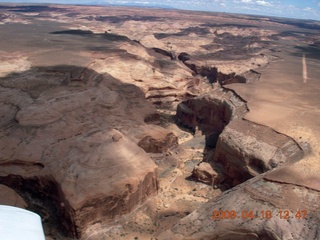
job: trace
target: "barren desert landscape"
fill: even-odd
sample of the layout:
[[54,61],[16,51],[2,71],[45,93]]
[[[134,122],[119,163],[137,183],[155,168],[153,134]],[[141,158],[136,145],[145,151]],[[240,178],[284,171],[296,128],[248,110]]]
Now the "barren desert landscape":
[[40,215],[47,240],[76,239],[91,240],[112,239],[167,240],[194,239],[281,240],[320,239],[320,25],[318,21],[247,15],[166,9],[107,6],[0,4],[0,204],[25,208]]

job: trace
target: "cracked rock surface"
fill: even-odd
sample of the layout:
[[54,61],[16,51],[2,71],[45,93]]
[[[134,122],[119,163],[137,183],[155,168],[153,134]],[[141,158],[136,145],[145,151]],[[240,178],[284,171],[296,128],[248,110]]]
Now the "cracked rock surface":
[[[317,119],[319,119],[319,45],[319,23],[274,18],[172,10],[62,5],[24,6],[5,4],[0,9],[0,203],[23,207],[40,214],[47,239],[83,239],[87,240],[122,239],[319,239],[319,154],[320,129]],[[304,55],[308,73],[301,73],[301,61]]]

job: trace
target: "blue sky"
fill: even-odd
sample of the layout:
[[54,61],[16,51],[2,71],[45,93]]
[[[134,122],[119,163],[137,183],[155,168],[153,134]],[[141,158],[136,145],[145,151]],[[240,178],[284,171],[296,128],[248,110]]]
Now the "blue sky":
[[241,13],[284,17],[320,20],[320,0],[6,0],[2,2],[44,2],[61,3],[84,4],[108,3],[111,4],[130,4],[146,6],[162,5],[169,6],[180,9],[224,12]]

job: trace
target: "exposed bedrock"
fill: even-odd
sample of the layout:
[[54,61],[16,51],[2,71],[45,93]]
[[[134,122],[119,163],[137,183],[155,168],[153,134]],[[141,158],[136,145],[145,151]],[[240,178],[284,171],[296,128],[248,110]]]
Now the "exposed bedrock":
[[148,153],[162,153],[167,151],[171,148],[178,145],[178,139],[176,135],[170,131],[167,130],[161,127],[160,127],[153,125],[147,125],[142,127],[140,127],[137,131],[136,129],[136,133],[132,133],[133,136],[139,140],[137,144]]
[[202,134],[206,136],[207,144],[215,146],[217,139],[217,133],[220,134],[230,121],[235,118],[240,118],[246,113],[247,109],[245,103],[235,96],[231,91],[227,92],[222,89],[209,93],[181,102],[178,106],[176,115],[177,123],[189,129],[193,132],[201,131]]
[[170,52],[160,48],[152,48],[153,52],[154,50],[155,52],[168,57],[172,60],[175,60],[176,59],[176,55],[172,52]]
[[301,159],[304,155],[303,151],[296,141],[285,135],[277,132],[268,127],[260,125],[244,120],[238,120],[230,123],[224,130],[220,136],[212,159],[209,159],[210,162],[218,163],[223,166],[224,172],[227,177],[225,184],[227,183],[230,187],[237,185],[253,177],[282,165],[294,162]]
[[210,164],[211,163],[204,162],[202,162],[196,166],[193,170],[192,172],[192,176],[198,180],[209,185],[213,185],[215,184],[218,177],[218,173],[214,170]]
[[[320,226],[319,226],[320,192],[307,185],[303,186],[282,182],[270,181],[260,175],[223,193],[218,197],[204,204],[198,209],[179,221],[172,229],[162,233],[158,238],[160,240],[180,240],[184,239],[193,240],[199,239],[208,240],[216,239],[223,240],[231,239],[256,240],[271,240],[290,239],[294,240],[305,239],[319,239]],[[267,172],[265,176],[269,176]]]
[[190,78],[186,77],[188,78],[183,78],[183,82],[178,82],[179,86],[174,86],[173,84],[169,84],[162,86],[161,85],[157,86],[149,87],[146,93],[145,97],[152,103],[158,106],[166,108],[171,108],[172,105],[177,104],[181,101],[187,99],[197,96],[201,90],[201,83],[199,78],[193,78],[195,77]]
[[185,61],[184,64],[191,69],[194,73],[194,75],[199,75],[203,77],[206,77],[209,81],[211,83],[219,82],[221,85],[225,85],[235,83],[246,83],[256,81],[260,79],[261,74],[255,70],[251,70],[242,74],[230,73],[226,74],[219,71],[218,72],[218,68],[214,67],[206,66],[197,66],[196,64],[189,61]]
[[219,99],[209,98],[212,96],[205,96],[203,97],[197,97],[183,102],[179,104],[177,110],[177,115],[176,113],[178,123],[190,129],[194,133],[199,130],[204,134],[208,133],[221,132],[224,128],[229,122],[231,118],[233,110],[231,106],[225,103]]
[[[131,211],[157,192],[158,188],[157,177],[157,166],[138,144],[148,151],[164,152],[178,141],[172,133],[154,125],[146,125],[145,119],[156,114],[154,107],[146,100],[143,92],[134,85],[121,83],[107,75],[100,75],[93,71],[86,69],[80,84],[75,85],[70,81],[65,81],[65,78],[59,79],[60,75],[65,77],[71,74],[59,74],[72,68],[57,66],[55,71],[51,71],[41,82],[37,79],[46,69],[31,70],[35,75],[23,84],[17,85],[17,89],[0,87],[0,101],[5,103],[5,107],[0,109],[1,116],[7,116],[1,123],[0,136],[1,143],[0,150],[0,183],[13,189],[24,198],[30,209],[40,214],[44,221],[55,221],[51,218],[59,218],[56,222],[60,224],[70,237],[80,237],[87,227],[99,221],[111,221]],[[27,72],[10,76],[4,80],[0,79],[4,83],[10,80],[14,82],[24,81],[24,74],[31,74]]]
[[[203,161],[210,164],[196,166],[193,172],[193,177],[200,181],[213,185],[222,185],[228,188],[232,187],[249,179],[279,166],[299,160],[304,156],[304,152],[297,142],[289,136],[279,133],[268,127],[260,125],[254,123],[243,119],[247,111],[246,103],[233,92],[225,89],[218,89],[209,93],[183,102],[178,105],[176,118],[179,124],[189,129],[196,134],[200,133],[206,136],[206,147]],[[210,174],[216,170],[220,174]]]
[[261,75],[261,73],[251,69],[250,70],[240,74],[234,73],[236,72],[228,73],[224,73],[220,71],[219,71],[217,67],[209,66],[205,65],[205,66],[201,65],[204,64],[201,62],[193,61],[190,55],[184,52],[183,52],[179,54],[178,59],[184,63],[193,73],[195,75],[199,75],[208,79],[210,83],[214,83],[217,82],[221,84],[221,85],[225,85],[235,83],[246,83],[256,81],[260,79]]
[[161,48],[156,48],[157,52],[153,51],[151,45],[147,48],[140,44],[132,42],[121,45],[121,53],[114,53],[107,56],[104,55],[102,59],[95,60],[92,66],[100,72],[104,72],[109,74],[115,78],[127,83],[137,85],[145,93],[145,97],[151,102],[161,107],[170,107],[177,104],[180,101],[197,95],[201,90],[200,78],[192,76],[192,71],[181,62],[179,61],[173,61],[167,56],[169,55],[173,58],[175,54]]
[[[81,237],[82,232],[90,225],[96,222],[109,221],[131,211],[150,197],[157,193],[157,181],[156,166],[145,153],[145,152],[116,130],[109,132],[103,132],[95,133],[89,141],[74,143],[66,141],[59,145],[59,151],[55,148],[57,152],[66,153],[60,161],[55,153],[52,159],[46,159],[45,167],[35,169],[29,164],[19,168],[12,162],[2,166],[2,171],[0,177],[2,183],[15,189],[32,204],[31,208],[35,210],[41,209],[40,214],[45,221],[49,214],[53,218],[58,218],[62,228],[71,237]],[[43,211],[49,212],[43,215]]]
[[190,56],[191,57],[188,53],[184,52],[183,52],[178,55],[178,59],[184,63],[189,60],[190,60]]

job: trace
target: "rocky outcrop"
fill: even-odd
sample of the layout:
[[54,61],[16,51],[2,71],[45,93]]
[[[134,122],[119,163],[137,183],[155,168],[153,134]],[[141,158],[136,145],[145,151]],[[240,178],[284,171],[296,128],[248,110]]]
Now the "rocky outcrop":
[[[319,211],[320,195],[319,189],[314,187],[313,183],[306,178],[290,175],[291,182],[287,181],[269,180],[271,175],[281,177],[284,172],[292,171],[293,169],[303,172],[308,168],[299,162],[291,166],[272,171],[262,176],[258,176],[230,190],[223,193],[215,199],[211,200],[189,215],[178,222],[171,230],[164,232],[157,238],[161,240],[200,239],[268,239],[272,240],[285,239],[318,239],[320,231],[318,221],[320,213]],[[292,180],[297,180],[300,179],[300,183],[293,183]],[[305,163],[310,162],[310,158],[306,161],[300,161]]]
[[[55,77],[55,73],[47,74],[47,79],[41,83],[42,88],[36,88],[32,79],[28,79],[29,88],[21,86],[21,89],[1,88],[0,97],[7,107],[1,108],[1,115],[7,117],[1,122],[2,126],[0,133],[1,145],[0,149],[1,183],[17,191],[30,203],[41,202],[41,208],[59,218],[62,226],[69,236],[76,237],[81,237],[82,232],[90,225],[98,221],[111,221],[116,217],[128,213],[158,191],[156,166],[146,153],[132,139],[134,133],[129,134],[129,129],[137,129],[135,132],[146,131],[144,120],[147,116],[153,115],[155,111],[150,103],[145,100],[143,92],[135,86],[121,83],[107,75],[99,75],[93,71],[87,69],[84,73],[81,85],[74,86],[69,82],[59,82],[52,86],[46,83],[51,81],[50,76]],[[163,135],[152,134],[154,142],[148,146],[151,150],[157,149],[163,151],[169,147],[167,140],[174,145],[176,138],[168,132]],[[17,81],[22,76],[14,75],[11,81]],[[141,136],[140,143],[146,143],[145,138]],[[157,131],[162,133],[159,126]],[[36,91],[37,95],[30,95]]]
[[210,83],[214,83],[217,82],[221,84],[221,85],[225,85],[235,83],[245,83],[257,81],[260,79],[261,74],[258,72],[254,70],[250,69],[250,70],[240,74],[236,74],[235,72],[229,73],[224,73],[220,71],[219,71],[217,67],[205,66],[198,66],[196,62],[192,61],[190,61],[190,56],[186,54],[182,54],[184,55],[179,55],[179,59],[189,68],[192,70],[194,75],[199,75],[203,77],[206,77]]
[[26,208],[27,207],[27,203],[25,202],[21,196],[12,189],[7,187],[7,186],[0,184],[0,205],[6,205],[18,207],[22,208]]
[[216,147],[212,161],[221,164],[224,168],[226,176],[227,175],[230,186],[234,186],[260,174],[282,165],[294,162],[301,159],[304,155],[304,153],[300,146],[291,138],[283,134],[281,134],[267,127],[243,120],[239,120],[229,124],[224,130],[220,136]]
[[147,35],[143,37],[139,40],[139,41],[142,45],[148,48],[155,48],[155,47],[159,49],[163,49],[165,50],[167,49],[165,44],[161,41],[160,42],[157,38],[156,39],[154,35]]
[[209,163],[205,162],[202,162],[196,166],[193,170],[192,173],[192,177],[197,180],[210,185],[213,185],[217,182],[216,181],[218,174],[212,167]]
[[132,134],[138,139],[138,146],[145,150],[148,153],[163,153],[174,147],[178,145],[178,138],[171,132],[163,128],[157,126],[147,125],[142,127],[137,131],[138,132]]
[[210,95],[203,95],[205,96],[198,97],[184,101],[178,105],[177,112],[176,116],[178,123],[188,128],[193,132],[195,132],[197,127],[204,134],[216,132],[221,132],[231,119],[233,110],[233,106],[224,101],[214,97]]
[[167,51],[163,49],[157,48],[152,48],[153,52],[154,50],[155,52],[168,57],[172,60],[175,60],[176,59],[176,55],[172,52]]
[[190,60],[190,55],[188,53],[184,52],[183,52],[179,54],[178,57],[179,60],[185,63],[186,61]]
[[[234,83],[245,83],[259,80],[261,74],[255,70],[280,57],[269,55],[270,51],[288,60],[284,66],[272,69],[278,74],[292,62],[301,63],[288,56],[297,51],[296,45],[309,43],[317,38],[316,34],[279,34],[283,26],[269,18],[260,18],[209,14],[184,11],[111,7],[107,9],[98,7],[64,6],[8,6],[1,7],[2,27],[0,42],[3,49],[0,54],[0,183],[5,184],[0,190],[12,197],[12,201],[18,201],[17,192],[28,204],[28,208],[40,214],[44,223],[56,219],[70,236],[97,239],[149,239],[178,219],[188,214],[209,198],[215,197],[220,191],[186,179],[194,166],[193,178],[211,185],[237,186],[211,201],[176,225],[165,239],[179,237],[186,239],[318,239],[319,201],[318,160],[284,168],[279,167],[297,161],[303,154],[299,145],[291,138],[264,126],[242,120],[247,110],[246,104],[235,92],[219,86]],[[316,113],[303,98],[297,98],[289,104],[285,101],[294,95],[285,94],[291,75],[280,75],[289,79],[279,84],[271,81],[271,90],[275,92],[267,115],[278,115],[273,106],[282,101],[290,110],[296,108],[298,114],[287,115],[286,120],[294,116],[293,127],[306,124],[313,125]],[[261,85],[235,85],[250,93],[246,96],[249,101],[266,100],[270,94],[264,95],[258,89],[267,90],[266,81]],[[189,140],[191,135],[171,125],[172,111],[181,100],[176,117],[181,125],[190,129],[200,138]],[[158,190],[156,166],[149,157],[153,158],[161,170],[159,186],[161,193],[137,211],[132,211]],[[237,211],[239,218],[212,220],[212,212],[217,209],[222,210],[222,219],[230,209]],[[315,213],[305,220],[297,217],[297,208]],[[302,108],[309,116],[310,122],[297,120]],[[275,219],[286,210],[295,215],[289,219]],[[289,36],[290,44],[283,48],[283,43],[274,39]],[[183,148],[170,149],[177,144],[177,135],[184,144]],[[269,215],[268,210],[276,213],[272,219],[264,220]],[[158,122],[172,130],[153,126]],[[261,215],[251,220],[251,211]],[[52,233],[52,239],[60,238],[59,234]],[[175,61],[175,53],[181,53],[178,57],[179,61]],[[89,232],[96,230],[94,238]],[[292,32],[302,32],[297,27]],[[161,110],[156,112],[152,104]],[[300,96],[309,91],[298,92]],[[15,39],[14,44],[7,39]],[[307,50],[302,46],[297,50]],[[313,64],[308,69],[316,69]],[[130,212],[125,218],[120,216]],[[198,164],[202,156],[204,161]]]
[[[206,148],[208,153],[204,157],[204,161],[208,162],[212,165],[203,166],[207,172],[213,171],[212,166],[216,165],[223,167],[222,176],[220,173],[218,184],[222,184],[228,188],[235,186],[253,177],[282,165],[294,162],[301,159],[304,155],[304,151],[295,140],[283,134],[277,132],[268,127],[256,124],[243,119],[248,110],[244,101],[233,92],[225,89],[218,89],[212,92],[183,102],[178,105],[176,116],[179,124],[190,129],[194,133],[199,132],[206,136]],[[213,184],[209,181],[203,181],[201,177],[195,177],[203,182]],[[197,172],[195,168],[193,172]]]
[[[147,99],[155,105],[162,106],[169,108],[172,103],[176,104],[180,101],[196,95],[201,91],[200,79],[193,76],[191,70],[187,68],[184,64],[178,61],[173,61],[167,57],[165,57],[161,54],[156,53],[150,49],[146,48],[142,45],[134,42],[121,45],[121,49],[127,52],[114,53],[102,59],[97,60],[92,64],[97,71],[102,73],[106,73],[117,79],[121,79],[121,81],[129,84],[133,84],[139,87],[144,92]],[[164,51],[173,58],[173,53],[163,50]],[[163,49],[157,48],[157,52]]]
[[155,86],[149,87],[145,96],[149,101],[158,106],[162,106],[165,108],[171,109],[173,104],[174,106],[182,100],[189,99],[198,95],[201,91],[201,86],[199,78],[186,78],[178,85],[169,84],[162,86]]
[[207,62],[207,57],[203,56],[204,57],[196,56],[192,57],[191,55],[185,52],[181,52],[178,56],[178,59],[186,65],[193,73],[193,75],[198,75],[206,78],[211,83],[218,83],[224,85],[235,83],[245,83],[257,81],[260,79],[261,74],[255,70],[251,69],[246,69],[234,71],[230,71],[230,69],[227,71],[221,71],[218,66],[210,65]]
[[185,97],[186,95],[186,91],[184,90],[180,90],[173,87],[168,87],[170,86],[163,88],[150,88],[146,94],[146,98],[151,102],[154,104],[160,105],[166,103],[178,102],[180,99]]
[[178,105],[176,114],[177,122],[183,126],[191,130],[192,132],[199,131],[203,134],[209,139],[211,135],[215,136],[217,133],[221,133],[231,120],[240,118],[246,113],[247,109],[245,103],[239,99],[230,91],[225,91],[222,89],[217,89],[216,91],[205,94],[182,102]]

